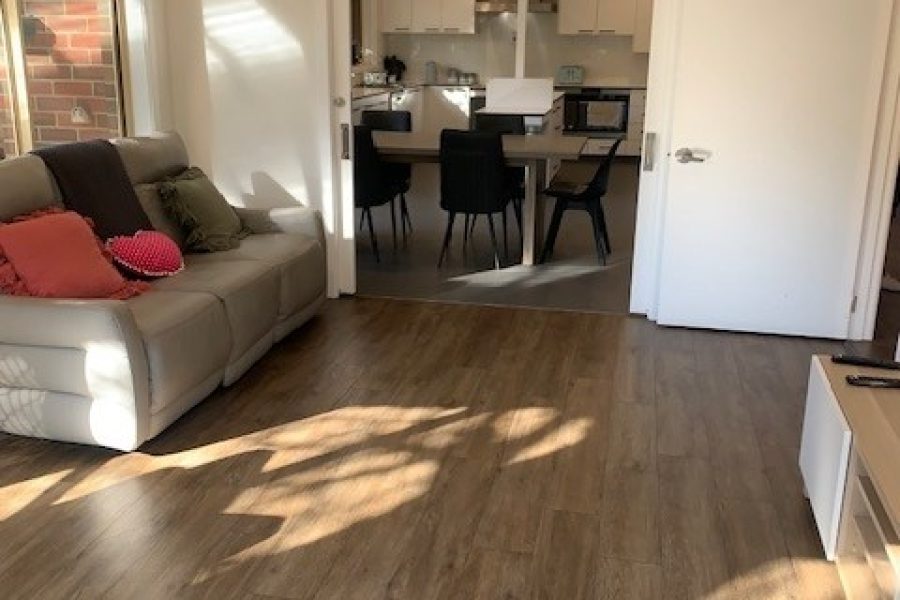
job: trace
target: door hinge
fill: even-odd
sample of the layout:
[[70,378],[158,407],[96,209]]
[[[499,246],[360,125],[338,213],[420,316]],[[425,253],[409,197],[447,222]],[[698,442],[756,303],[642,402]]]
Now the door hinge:
[[341,158],[344,160],[348,160],[351,158],[350,141],[350,124],[341,124]]
[[851,305],[851,311],[850,309],[851,314],[855,314],[857,312],[859,296],[854,296]]

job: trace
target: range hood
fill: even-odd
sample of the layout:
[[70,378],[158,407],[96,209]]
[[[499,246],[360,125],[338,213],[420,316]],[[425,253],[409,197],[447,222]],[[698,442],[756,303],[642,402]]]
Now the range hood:
[[[517,0],[478,0],[476,3],[476,12],[481,13],[518,13],[518,4]],[[557,0],[529,0],[528,5],[528,11],[531,13],[553,13],[557,12]]]

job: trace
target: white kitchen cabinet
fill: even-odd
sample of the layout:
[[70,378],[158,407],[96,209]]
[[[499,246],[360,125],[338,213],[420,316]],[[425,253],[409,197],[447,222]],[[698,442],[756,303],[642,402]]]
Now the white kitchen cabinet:
[[596,29],[598,10],[598,0],[560,0],[558,8],[558,29],[560,34],[574,35],[579,34],[593,34]]
[[411,0],[381,0],[381,31],[384,33],[409,33],[412,28],[413,5]]
[[422,87],[405,89],[398,92],[394,92],[391,97],[391,110],[396,111],[406,111],[411,114],[412,128],[412,132],[419,132],[423,130],[424,106],[424,91]]
[[471,88],[464,86],[427,86],[425,90],[423,131],[437,135],[444,129],[469,129]]
[[456,33],[475,34],[475,0],[442,0],[441,5],[442,31],[446,33]]
[[603,34],[630,35],[634,34],[635,26],[636,0],[559,0],[559,8],[558,29],[560,34],[567,35],[590,35]]
[[442,31],[442,10],[443,0],[414,0],[412,12],[412,30],[417,33],[437,33]]
[[636,53],[649,53],[650,51],[653,11],[654,0],[637,0],[634,23],[633,50]]

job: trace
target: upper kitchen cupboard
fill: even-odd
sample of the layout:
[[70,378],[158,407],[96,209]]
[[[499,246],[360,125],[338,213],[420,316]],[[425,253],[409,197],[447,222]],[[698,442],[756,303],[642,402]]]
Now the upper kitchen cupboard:
[[611,34],[619,35],[631,35],[635,33],[635,18],[638,0],[559,0],[559,33],[565,35]]
[[382,0],[381,21],[381,30],[385,33],[426,33],[475,34],[475,0]]
[[649,53],[650,51],[653,11],[654,0],[637,0],[635,16],[635,27],[633,39],[633,51],[636,53]]
[[381,30],[386,33],[393,32],[410,32],[412,25],[412,2],[409,0],[381,0]]

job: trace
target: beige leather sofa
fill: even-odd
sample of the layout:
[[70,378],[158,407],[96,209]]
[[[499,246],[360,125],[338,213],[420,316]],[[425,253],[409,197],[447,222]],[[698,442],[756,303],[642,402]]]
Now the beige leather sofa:
[[[153,283],[153,291],[126,302],[51,300],[0,296],[0,430],[10,433],[131,451],[155,436],[217,388],[233,384],[276,343],[315,315],[325,298],[325,241],[319,213],[299,207],[266,211],[239,209],[240,215],[253,232],[235,251],[203,255],[187,255],[185,272]],[[42,161],[32,155],[0,162],[0,221],[60,203],[59,193]],[[177,134],[163,134],[157,137],[115,140],[132,182],[137,186],[158,181],[190,166],[185,146]],[[143,193],[140,197],[155,227],[172,226],[159,205]]]

